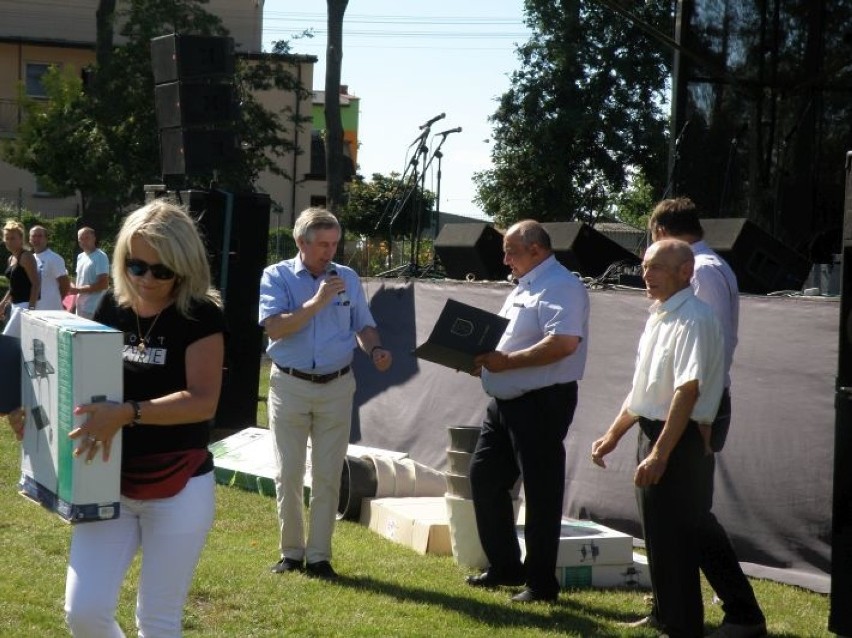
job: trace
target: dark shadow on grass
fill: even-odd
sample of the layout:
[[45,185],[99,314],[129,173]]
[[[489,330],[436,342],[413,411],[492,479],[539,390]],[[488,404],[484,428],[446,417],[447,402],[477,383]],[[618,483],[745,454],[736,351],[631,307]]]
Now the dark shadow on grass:
[[[620,635],[618,631],[602,623],[578,615],[577,611],[581,606],[564,592],[555,604],[532,603],[528,604],[500,604],[496,602],[486,602],[473,597],[435,590],[411,587],[370,577],[359,577],[341,576],[333,582],[339,585],[386,596],[402,602],[412,602],[436,606],[466,615],[480,623],[496,628],[523,628],[530,629],[571,631],[588,638],[599,638]],[[500,589],[495,591],[507,600],[514,590]],[[590,613],[588,606],[582,606],[584,614]]]

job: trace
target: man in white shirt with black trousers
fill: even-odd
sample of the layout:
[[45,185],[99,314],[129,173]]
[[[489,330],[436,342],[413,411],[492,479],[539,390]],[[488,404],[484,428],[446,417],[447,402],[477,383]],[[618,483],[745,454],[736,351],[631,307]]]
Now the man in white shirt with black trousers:
[[[712,424],[709,436],[711,449],[714,454],[723,450],[731,420],[730,373],[734,352],[738,342],[739,294],[736,276],[728,264],[703,240],[704,234],[696,205],[686,196],[661,201],[655,206],[648,223],[653,241],[669,238],[679,239],[689,243],[695,259],[694,273],[691,282],[695,295],[711,307],[722,327],[725,343],[725,384],[718,413]],[[708,512],[708,518],[702,528],[702,548],[700,566],[710,584],[722,602],[724,614],[723,624],[712,638],[757,638],[766,635],[765,619],[749,582],[742,570],[732,545],[724,529],[712,512]],[[711,456],[707,469],[710,474],[711,504],[715,458]]]
[[[514,602],[556,601],[560,588],[555,572],[561,526],[565,476],[565,439],[576,408],[578,384],[584,373],[588,341],[589,299],[584,283],[555,259],[547,232],[537,221],[523,220],[509,228],[504,238],[504,259],[517,283],[499,313],[510,321],[495,351],[479,356],[476,360],[484,389],[491,397],[469,471],[479,537],[489,564],[487,571],[467,578],[469,586],[486,587],[525,585],[524,589],[512,597]],[[521,563],[511,492],[520,475],[524,482],[526,559]]]

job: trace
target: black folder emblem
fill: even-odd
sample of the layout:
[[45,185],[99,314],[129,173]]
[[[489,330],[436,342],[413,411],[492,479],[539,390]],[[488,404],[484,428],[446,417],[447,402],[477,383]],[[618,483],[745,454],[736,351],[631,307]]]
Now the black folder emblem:
[[474,358],[478,355],[495,350],[504,331],[509,323],[508,319],[487,311],[453,300],[448,299],[427,341],[414,350],[415,356],[457,370],[471,372],[475,369]]

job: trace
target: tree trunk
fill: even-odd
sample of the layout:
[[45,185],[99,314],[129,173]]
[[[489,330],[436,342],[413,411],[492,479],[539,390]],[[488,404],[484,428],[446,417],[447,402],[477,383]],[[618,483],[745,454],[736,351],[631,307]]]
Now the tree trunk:
[[340,109],[340,89],[343,53],[342,44],[343,19],[349,0],[327,0],[328,14],[328,30],[325,87],[325,111],[326,129],[325,146],[326,154],[327,208],[335,214],[344,203],[343,164],[343,130]]
[[99,0],[98,7],[96,14],[96,60],[97,66],[101,68],[105,66],[109,60],[112,52],[114,31],[113,22],[115,14],[116,0]]

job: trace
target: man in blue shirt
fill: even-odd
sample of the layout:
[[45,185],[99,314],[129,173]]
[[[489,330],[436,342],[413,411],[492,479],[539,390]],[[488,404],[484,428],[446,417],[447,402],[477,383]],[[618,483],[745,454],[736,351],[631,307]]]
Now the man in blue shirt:
[[[352,404],[355,386],[351,365],[356,344],[369,356],[377,370],[384,371],[391,366],[391,354],[382,344],[356,272],[331,262],[341,238],[341,227],[333,214],[320,208],[308,208],[297,217],[293,233],[300,254],[264,269],[260,287],[259,323],[264,327],[270,340],[267,352],[273,363],[270,375],[269,416],[278,469],[276,480],[277,505],[280,523],[280,560],[271,569],[277,573],[306,570],[308,574],[329,580],[337,576],[331,565],[331,542],[339,496],[341,474],[349,441]],[[308,438],[311,442],[311,493],[309,531],[306,538],[302,502]]]

